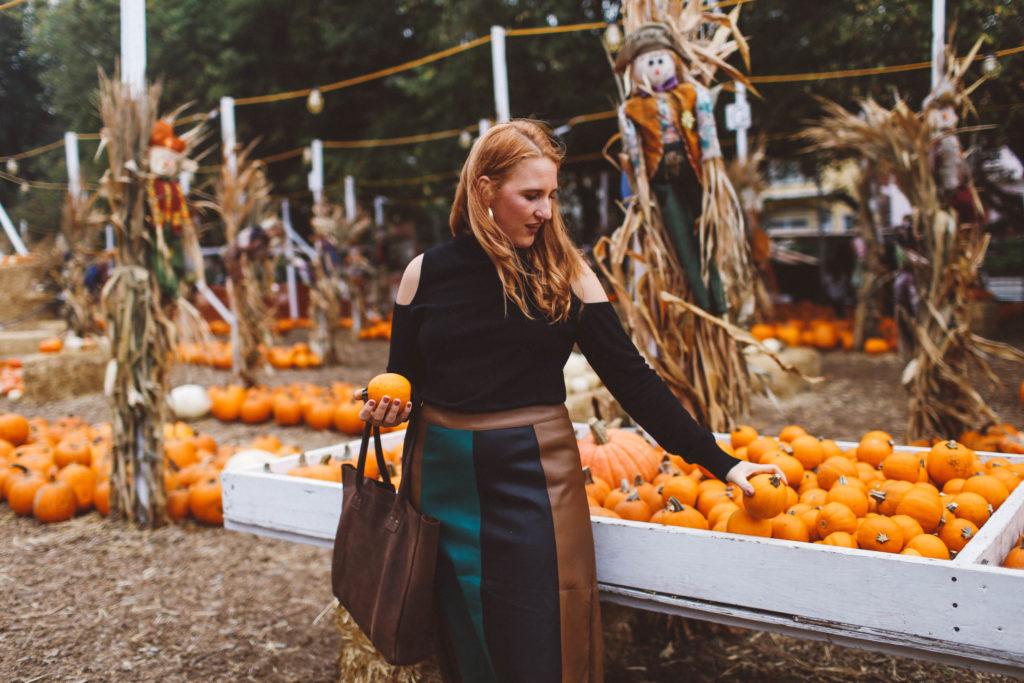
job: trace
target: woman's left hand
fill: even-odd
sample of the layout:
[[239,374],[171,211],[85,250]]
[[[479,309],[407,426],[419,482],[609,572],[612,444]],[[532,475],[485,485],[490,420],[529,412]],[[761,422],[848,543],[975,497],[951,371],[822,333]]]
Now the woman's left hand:
[[745,461],[741,461],[728,471],[726,478],[727,482],[735,483],[746,495],[753,495],[754,491],[748,479],[756,474],[767,473],[773,473],[777,474],[782,478],[783,482],[788,484],[785,475],[777,465],[757,464]]

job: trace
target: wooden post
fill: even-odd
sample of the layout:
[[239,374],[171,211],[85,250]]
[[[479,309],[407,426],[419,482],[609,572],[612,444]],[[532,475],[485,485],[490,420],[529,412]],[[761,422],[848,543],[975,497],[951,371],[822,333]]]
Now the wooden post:
[[120,5],[121,49],[121,75],[122,81],[136,98],[143,96],[145,91],[146,47],[145,0],[121,0]]
[[230,172],[233,176],[237,174],[237,144],[234,107],[234,98],[225,96],[220,99],[220,118],[222,141],[222,150],[224,162],[228,164]]
[[68,181],[68,191],[74,200],[80,199],[82,190],[79,157],[78,138],[76,133],[72,132],[65,132],[64,137],[64,142]]
[[510,109],[505,45],[506,31],[502,26],[491,26],[492,63],[493,83],[496,112],[496,122],[501,123],[508,122],[510,118]]
[[936,87],[944,72],[945,64],[945,24],[946,4],[945,0],[932,0],[932,56],[931,83],[932,90]]
[[311,170],[308,175],[308,187],[313,196],[314,204],[319,205],[323,200],[324,175],[323,174],[323,150],[322,141],[318,139],[313,139],[310,147],[311,155]]
[[298,310],[296,271],[293,263],[294,253],[290,215],[290,200],[284,199],[281,206],[281,219],[285,229],[284,250],[287,264],[286,268],[287,288],[289,311],[289,317],[293,320],[299,317]]

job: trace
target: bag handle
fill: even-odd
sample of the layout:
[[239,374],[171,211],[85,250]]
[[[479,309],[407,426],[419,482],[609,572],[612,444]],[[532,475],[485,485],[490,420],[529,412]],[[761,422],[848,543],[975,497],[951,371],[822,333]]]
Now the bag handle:
[[414,404],[405,432],[406,436],[403,444],[402,467],[402,477],[395,503],[396,508],[403,501],[407,501],[410,495],[413,466],[416,439],[418,435],[421,404]]
[[371,432],[374,440],[374,447],[377,464],[384,483],[389,489],[394,489],[383,453],[380,430],[379,426],[367,421],[364,427],[356,469],[356,483],[357,489],[361,489],[364,481],[366,460]]

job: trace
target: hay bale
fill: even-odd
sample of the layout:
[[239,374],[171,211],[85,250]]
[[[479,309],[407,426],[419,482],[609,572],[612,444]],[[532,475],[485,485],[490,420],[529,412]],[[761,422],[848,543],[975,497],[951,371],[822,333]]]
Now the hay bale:
[[[768,388],[776,397],[785,398],[810,389],[811,385],[798,374],[785,371],[767,355],[762,353],[753,353],[746,356],[754,390]],[[821,353],[815,349],[803,347],[789,347],[784,349],[777,355],[782,362],[797,369],[806,377],[815,377],[821,374]]]
[[85,350],[67,350],[53,354],[42,354],[36,353],[23,358],[23,379],[26,399],[35,403],[43,403],[81,395],[102,392],[108,356],[107,350],[100,348]]
[[0,357],[19,357],[38,353],[39,343],[46,338],[62,335],[66,328],[64,321],[54,320],[52,321],[32,321],[31,326],[27,327],[0,330]]
[[32,313],[42,305],[54,299],[52,295],[42,291],[42,281],[47,277],[46,264],[39,261],[8,265],[0,267],[0,291],[5,293],[4,312],[4,320],[13,320]]
[[[393,666],[384,661],[369,640],[344,608],[339,606],[336,613],[336,623],[340,638],[340,649],[338,661],[338,683],[443,683],[440,669],[433,659],[411,666]],[[425,634],[431,630],[428,624],[423,626]]]

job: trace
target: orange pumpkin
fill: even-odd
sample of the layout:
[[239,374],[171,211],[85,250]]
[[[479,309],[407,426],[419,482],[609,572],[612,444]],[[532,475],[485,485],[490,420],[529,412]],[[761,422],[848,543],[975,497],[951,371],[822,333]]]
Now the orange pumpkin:
[[90,466],[92,459],[92,455],[90,446],[83,433],[73,433],[64,437],[57,445],[54,450],[54,458],[55,464],[59,467],[64,467],[70,464],[75,463],[86,466]]
[[851,479],[856,478],[857,474],[856,468],[853,462],[842,456],[832,456],[827,459],[818,467],[817,476],[820,487],[826,491],[830,489],[841,476],[844,476]]
[[810,542],[810,537],[809,532],[805,523],[798,515],[787,513],[779,515],[772,519],[772,538],[802,542]]
[[940,487],[950,480],[955,479],[966,479],[974,474],[974,452],[952,439],[935,445],[928,453],[926,459],[928,475]]
[[695,506],[697,500],[699,484],[693,479],[687,476],[674,476],[666,480],[660,487],[660,492],[664,503],[667,504],[669,498],[675,498],[685,505]]
[[273,415],[275,423],[281,426],[289,426],[301,424],[302,419],[302,412],[299,402],[291,396],[282,393],[275,396],[273,400]]
[[[598,505],[602,505],[610,491],[610,487],[608,483],[599,477],[595,477],[589,468],[583,468],[586,493],[596,501]],[[696,482],[692,482],[695,489],[696,487]]]
[[[820,465],[823,461],[825,457],[825,452],[821,440],[816,437],[805,434],[794,438],[790,444],[792,448],[792,456],[796,458],[805,469],[812,469]],[[797,480],[789,480],[791,483]]]
[[909,542],[909,540],[924,533],[920,524],[914,519],[906,515],[894,515],[889,518],[900,526],[905,542]]
[[680,503],[675,497],[670,498],[662,516],[661,515],[660,522],[665,525],[707,530],[709,527],[708,521],[695,509],[691,506]]
[[641,497],[648,505],[652,511],[660,510],[663,505],[663,500],[661,494],[653,484],[646,482],[638,475],[634,479],[633,486]]
[[854,533],[857,528],[857,518],[853,511],[846,505],[836,502],[828,502],[818,511],[817,520],[817,533],[822,538],[826,538],[831,534],[838,531],[849,533]]
[[219,475],[211,475],[192,485],[189,491],[189,508],[192,515],[196,520],[209,525],[223,525],[222,491]]
[[638,474],[647,482],[657,475],[660,461],[660,454],[638,434],[622,430],[607,428],[603,422],[592,418],[590,422],[590,433],[578,442],[582,465],[591,468],[595,475],[609,482],[625,479],[630,482]]
[[942,518],[943,508],[938,496],[924,489],[912,486],[902,497],[896,508],[896,513],[908,515],[917,521],[926,533],[931,533],[937,529]]
[[888,342],[884,339],[876,337],[871,337],[864,341],[864,352],[868,354],[875,355],[882,354],[888,352],[890,349]]
[[271,399],[267,395],[251,395],[244,400],[239,409],[239,417],[242,422],[246,424],[259,424],[265,422],[270,419],[273,413],[273,404]]
[[762,457],[767,454],[778,449],[778,444],[773,438],[765,436],[759,436],[747,445],[747,456],[750,462],[760,463]]
[[73,463],[60,470],[56,477],[57,481],[67,483],[72,489],[75,495],[77,508],[79,512],[87,511],[93,507],[94,496],[97,478],[93,470],[83,464]]
[[[827,498],[827,502],[837,502],[846,505],[858,517],[862,517],[868,513],[869,503],[868,496],[864,489],[852,483],[847,483],[846,477],[841,477],[828,493]],[[858,482],[861,480],[853,479],[852,481]]]
[[171,462],[177,470],[181,470],[193,464],[199,462],[196,445],[191,439],[170,439],[164,442],[164,452],[167,460]]
[[955,518],[943,525],[939,533],[939,537],[950,551],[959,552],[978,531],[978,527],[972,522],[966,519]]
[[0,437],[15,446],[20,446],[28,441],[30,431],[29,422],[24,416],[12,413],[7,413],[0,416]]
[[37,490],[33,500],[32,513],[38,520],[47,523],[63,522],[71,519],[75,516],[77,509],[77,500],[75,491],[68,483],[61,481],[53,481],[44,484]]
[[923,464],[919,453],[900,451],[886,457],[882,464],[882,472],[887,479],[891,479],[915,482],[920,480]]
[[94,490],[93,497],[93,501],[95,508],[100,515],[105,517],[110,515],[110,484],[109,480],[103,480],[98,482]]
[[978,493],[970,492],[960,492],[945,507],[957,517],[969,520],[979,528],[987,522],[993,511],[991,504]]
[[729,516],[726,529],[730,533],[763,537],[771,537],[773,528],[772,523],[770,519],[761,519],[753,516],[743,509],[738,509]]
[[790,443],[800,436],[803,436],[807,434],[806,430],[802,427],[798,425],[788,425],[782,429],[778,437],[780,442]]
[[590,517],[603,517],[621,519],[620,515],[613,511],[603,507],[598,507],[590,506]]
[[991,474],[985,475],[977,475],[967,478],[962,488],[962,492],[972,492],[981,495],[992,506],[993,510],[997,510],[1009,495],[1009,489],[997,475]]
[[738,448],[745,447],[758,437],[757,431],[752,427],[748,425],[740,425],[731,430],[730,435],[730,442],[733,448]]
[[63,340],[58,337],[51,337],[42,340],[39,342],[38,349],[40,353],[55,353],[61,351],[64,345]]
[[366,390],[367,399],[379,404],[382,398],[387,396],[404,404],[411,400],[411,385],[408,379],[398,373],[384,373],[374,377],[367,385]]
[[716,527],[720,521],[727,521],[733,512],[740,509],[738,505],[730,500],[723,500],[712,507],[707,516],[708,523],[711,528]]
[[858,547],[855,537],[851,533],[838,531],[840,532],[834,532],[825,537],[822,542],[823,544],[837,547],[852,548],[854,549]]
[[778,474],[758,474],[750,479],[750,484],[754,489],[754,494],[745,499],[743,506],[752,517],[769,520],[779,515],[786,509],[788,500],[787,488]]
[[884,441],[875,437],[864,437],[857,446],[856,453],[858,460],[868,464],[872,467],[877,468],[882,465],[883,461],[893,453],[893,450],[891,441]]
[[898,523],[887,517],[878,515],[864,520],[857,532],[857,541],[859,548],[891,553],[899,553],[903,548],[904,542],[903,531]]
[[364,428],[364,423],[359,416],[362,406],[360,403],[353,401],[340,401],[335,409],[332,418],[335,428],[346,434],[353,435],[357,435],[362,433]]
[[46,483],[46,479],[38,473],[31,470],[20,464],[15,464],[11,467],[17,472],[8,474],[5,484],[5,496],[12,511],[21,516],[30,516],[36,492]]
[[906,548],[911,548],[917,551],[924,557],[929,558],[946,560],[950,559],[949,550],[943,541],[938,537],[932,534],[925,533],[914,537],[906,543]]
[[336,408],[334,404],[330,400],[317,399],[310,404],[305,410],[303,415],[306,425],[313,429],[320,430],[327,430],[333,425]]
[[621,518],[636,521],[649,521],[653,513],[647,502],[642,499],[636,490],[632,490],[629,495],[615,506],[614,510]]

